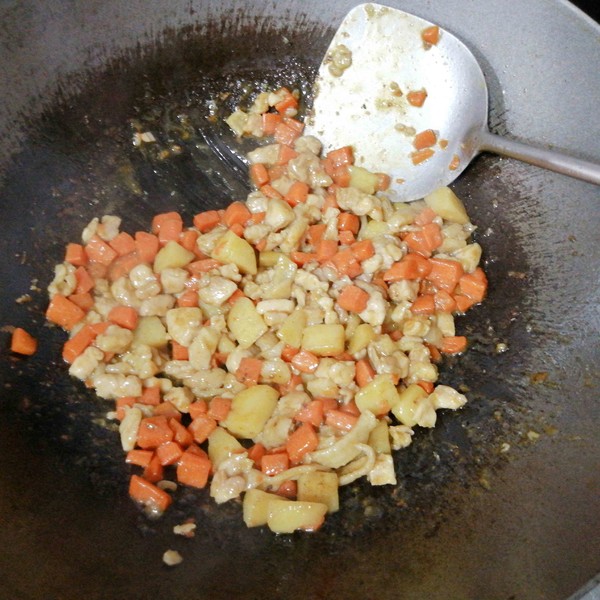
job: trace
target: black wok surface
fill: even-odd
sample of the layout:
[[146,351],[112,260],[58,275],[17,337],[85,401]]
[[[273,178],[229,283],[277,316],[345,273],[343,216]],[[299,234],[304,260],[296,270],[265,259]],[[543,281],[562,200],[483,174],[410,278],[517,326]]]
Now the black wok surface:
[[[243,3],[59,2],[48,5],[32,0],[0,7],[2,95],[0,164],[1,342],[7,348],[10,326],[24,326],[40,339],[40,352],[28,360],[0,352],[0,599],[193,598],[565,598],[600,570],[598,409],[599,191],[592,186],[492,156],[481,156],[454,185],[479,229],[476,237],[484,247],[490,284],[489,299],[458,323],[474,342],[462,360],[444,364],[441,382],[468,386],[470,402],[459,414],[444,414],[434,431],[419,431],[412,446],[396,456],[399,484],[395,489],[355,486],[343,490],[341,510],[315,535],[274,536],[266,531],[245,529],[238,503],[216,507],[205,492],[179,489],[175,508],[159,522],[149,522],[125,496],[129,476],[114,428],[103,419],[109,406],[69,378],[59,354],[65,334],[44,324],[45,289],[68,241],[75,241],[91,217],[118,213],[129,232],[148,227],[154,213],[177,209],[189,221],[196,212],[242,198],[248,187],[236,156],[245,151],[217,121],[209,121],[210,101],[226,90],[232,95],[217,102],[218,117],[255,89],[282,83],[307,89],[334,27],[352,3],[282,2]],[[597,69],[599,30],[562,2],[497,3],[473,2],[471,11],[458,1],[396,4],[446,26],[469,44],[481,60],[492,91],[491,122],[493,130],[528,137],[598,161],[596,92],[600,87]],[[492,48],[492,32],[503,29],[519,38],[525,60],[511,59],[511,48]],[[134,129],[152,130],[159,142],[144,152],[130,144]],[[189,517],[197,519],[197,536],[190,541],[171,534],[172,526]],[[526,23],[516,33],[510,21],[498,24],[511,10],[536,21],[536,35]],[[174,570],[163,566],[161,556],[167,548],[179,549],[185,561]],[[533,85],[518,78],[534,77],[531,103],[500,93]],[[557,49],[540,43],[553,35]],[[508,352],[496,353],[497,343],[507,343]],[[547,69],[535,79],[538,63]],[[14,302],[27,293],[32,301]],[[538,116],[553,115],[553,124]]]

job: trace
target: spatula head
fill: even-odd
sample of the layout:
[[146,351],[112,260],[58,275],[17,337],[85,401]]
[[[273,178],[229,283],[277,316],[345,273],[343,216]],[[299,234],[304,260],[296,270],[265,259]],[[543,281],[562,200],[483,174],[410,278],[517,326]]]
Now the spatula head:
[[[324,142],[325,151],[350,144],[355,150],[356,164],[375,172],[388,173],[392,179],[390,198],[395,201],[413,201],[454,180],[464,169],[477,152],[477,134],[487,125],[487,89],[483,75],[477,61],[465,45],[449,33],[440,29],[439,41],[434,45],[425,43],[421,33],[433,24],[409,13],[376,4],[362,4],[352,9],[343,20],[332,41],[321,65],[315,83],[314,113],[309,120],[307,133],[315,135]],[[435,132],[437,141],[431,148],[433,155],[417,165],[413,163],[423,156],[416,153],[415,135],[430,128]],[[411,104],[412,92],[425,90],[427,96],[421,107]]]

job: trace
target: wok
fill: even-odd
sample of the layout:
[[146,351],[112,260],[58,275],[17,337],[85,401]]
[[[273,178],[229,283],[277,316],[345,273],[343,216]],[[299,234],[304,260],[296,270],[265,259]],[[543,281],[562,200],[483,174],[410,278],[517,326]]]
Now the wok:
[[[45,288],[68,240],[75,240],[91,217],[118,213],[130,232],[149,225],[153,213],[179,209],[185,217],[243,196],[246,186],[237,156],[244,151],[219,125],[205,118],[213,108],[219,115],[259,84],[307,85],[337,24],[352,1],[256,2],[143,1],[7,0],[1,5],[0,216],[1,342],[7,348],[10,325],[25,326],[40,339],[40,352],[28,360],[0,352],[0,597],[9,599],[204,598],[566,598],[600,570],[598,381],[599,281],[599,188],[505,159],[482,155],[454,185],[478,227],[491,284],[489,299],[458,324],[474,342],[460,363],[447,362],[440,377],[445,383],[469,386],[470,403],[459,413],[445,414],[436,430],[419,432],[412,446],[396,457],[400,483],[393,489],[345,487],[341,510],[315,535],[278,536],[244,528],[235,502],[216,508],[205,492],[178,490],[177,507],[158,522],[147,521],[126,497],[127,474],[115,433],[103,421],[107,406],[69,378],[58,357],[64,333],[44,325]],[[476,53],[491,88],[491,130],[598,160],[599,27],[565,1],[407,0],[389,3],[437,22],[461,38]],[[130,141],[136,126],[153,131],[169,158],[135,148]],[[199,524],[195,540],[176,538],[170,529],[190,516]],[[169,547],[181,551],[185,561],[173,570],[161,565],[161,555]],[[509,351],[497,353],[497,343],[505,343]],[[14,302],[29,293],[31,302]]]

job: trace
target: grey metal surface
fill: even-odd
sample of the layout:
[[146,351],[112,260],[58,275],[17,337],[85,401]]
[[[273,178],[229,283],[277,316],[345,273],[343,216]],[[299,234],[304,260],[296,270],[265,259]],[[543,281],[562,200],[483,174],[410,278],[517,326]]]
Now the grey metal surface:
[[[316,67],[334,28],[353,2],[208,2],[28,0],[0,5],[0,125],[2,180],[0,218],[9,225],[0,240],[0,325],[29,325],[44,341],[42,353],[28,362],[0,355],[0,490],[0,597],[29,600],[40,598],[308,598],[557,599],[568,597],[600,570],[598,409],[600,210],[597,187],[504,159],[482,155],[454,184],[478,226],[491,284],[489,300],[470,318],[458,322],[475,340],[460,369],[448,366],[443,381],[469,385],[471,402],[456,418],[443,419],[438,433],[418,435],[413,450],[403,456],[399,489],[346,496],[346,508],[318,535],[277,538],[241,527],[237,506],[211,511],[209,500],[183,494],[184,509],[196,512],[201,528],[195,540],[175,540],[169,530],[180,513],[152,526],[138,517],[125,497],[126,473],[112,433],[89,421],[104,409],[69,380],[57,357],[62,336],[43,327],[44,293],[29,290],[33,277],[46,286],[52,264],[60,260],[63,242],[75,238],[89,217],[111,211],[125,214],[131,229],[145,225],[154,211],[215,205],[192,181],[207,175],[188,160],[169,169],[138,160],[140,180],[151,191],[139,197],[120,186],[116,172],[131,159],[127,118],[139,115],[152,69],[171,85],[160,99],[164,104],[187,83],[178,64],[250,72],[248,55],[260,54],[259,71],[273,54],[296,54]],[[593,159],[598,149],[599,28],[564,1],[406,0],[393,5],[440,24],[466,42],[481,64],[490,87],[491,130]],[[120,80],[128,64],[148,65],[148,78],[136,74],[137,95]],[[173,545],[185,555],[180,569],[160,569],[161,552]],[[58,121],[35,119],[62,99],[71,112]],[[13,303],[25,291],[34,295],[29,307]],[[509,345],[506,353],[494,353],[498,340]],[[105,131],[116,129],[116,142]],[[498,453],[509,442],[509,453]]]

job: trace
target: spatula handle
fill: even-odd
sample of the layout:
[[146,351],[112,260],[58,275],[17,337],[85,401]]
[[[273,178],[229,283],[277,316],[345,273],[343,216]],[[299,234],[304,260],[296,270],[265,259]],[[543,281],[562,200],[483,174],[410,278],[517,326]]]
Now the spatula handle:
[[479,139],[479,147],[481,151],[486,151],[511,157],[541,167],[598,185],[600,185],[600,165],[548,150],[535,147],[500,136],[485,132]]

